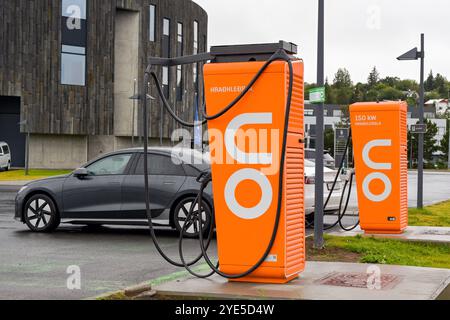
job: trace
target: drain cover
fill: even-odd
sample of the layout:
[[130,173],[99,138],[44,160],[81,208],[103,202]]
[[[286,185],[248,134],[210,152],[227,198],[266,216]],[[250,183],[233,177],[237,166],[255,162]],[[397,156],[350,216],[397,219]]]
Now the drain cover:
[[[343,287],[356,288],[368,288],[368,284],[369,276],[371,276],[366,273],[335,273],[319,281],[319,284],[323,285]],[[386,289],[390,288],[395,285],[399,281],[399,277],[392,275],[380,275],[380,281],[381,289]]]
[[428,230],[424,232],[423,231],[422,235],[429,235],[446,236],[450,236],[450,231],[448,231],[442,230],[444,231],[438,230]]

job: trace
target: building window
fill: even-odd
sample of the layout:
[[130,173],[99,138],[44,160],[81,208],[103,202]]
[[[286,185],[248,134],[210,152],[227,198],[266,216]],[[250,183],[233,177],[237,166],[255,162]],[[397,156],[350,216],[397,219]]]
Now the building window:
[[194,21],[194,38],[193,36],[194,42],[194,54],[198,54],[199,50],[198,49],[199,30],[199,26],[198,21]]
[[154,42],[156,41],[156,6],[154,5],[150,5],[149,8],[149,41]]
[[86,82],[86,57],[87,35],[87,5],[86,0],[62,0],[61,39],[61,84],[68,85],[85,86]]
[[[178,65],[177,68],[177,100],[182,102],[183,98],[183,69],[182,65]],[[184,46],[183,29],[183,25],[182,23],[178,23],[177,30],[177,56],[183,56]]]
[[163,35],[166,36],[170,36],[170,20],[168,18],[164,18],[163,21]]
[[342,115],[342,111],[340,110],[334,110],[333,113],[333,117],[341,117]]
[[[194,21],[193,27],[194,33],[194,35],[193,40],[194,38],[193,45],[193,53],[194,55],[199,53],[199,46],[198,48],[199,42],[199,25],[198,21]],[[196,89],[197,89],[198,83],[198,64],[194,64],[193,69],[194,84]]]
[[[165,58],[170,58],[170,54],[171,50],[170,45],[171,40],[170,37],[170,19],[164,17],[163,21],[163,25],[162,48],[162,57]],[[170,91],[170,72],[169,67],[163,67],[163,90],[165,95],[167,99],[169,99]]]

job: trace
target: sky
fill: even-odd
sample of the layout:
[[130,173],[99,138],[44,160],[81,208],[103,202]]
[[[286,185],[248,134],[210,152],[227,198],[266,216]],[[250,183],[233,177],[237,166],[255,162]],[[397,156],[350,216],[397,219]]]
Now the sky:
[[[325,76],[332,82],[337,69],[343,67],[349,70],[354,82],[366,82],[371,69],[376,65],[381,77],[397,76],[403,79],[413,79],[418,81],[420,76],[420,65],[418,61],[396,61],[397,57],[415,47],[420,47],[420,34],[425,32],[426,58],[425,71],[427,76],[430,70],[450,78],[450,0],[325,0]],[[313,0],[194,0],[209,13],[209,45],[277,42],[282,39],[299,45],[299,56],[305,60],[305,80],[310,83],[316,82],[318,1]]]

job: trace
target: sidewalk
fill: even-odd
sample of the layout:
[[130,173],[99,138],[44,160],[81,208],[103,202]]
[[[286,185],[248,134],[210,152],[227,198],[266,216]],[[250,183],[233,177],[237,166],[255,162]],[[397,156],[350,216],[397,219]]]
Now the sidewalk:
[[[154,287],[158,297],[169,299],[183,298],[204,299],[245,299],[274,300],[278,299],[289,300],[326,300],[330,299],[345,300],[425,300],[450,299],[450,269],[440,269],[381,265],[356,264],[352,263],[308,262],[305,272],[301,274],[300,278],[286,285],[272,285],[241,283],[229,283],[224,279],[218,276],[205,280],[190,277],[176,280]],[[379,289],[368,289],[368,283],[373,285],[371,281],[374,270],[381,270]]]
[[366,235],[359,227],[353,231],[347,232],[341,230],[329,232],[326,233],[332,236],[349,237],[354,237],[359,235],[367,237],[384,238],[411,241],[425,242],[442,243],[446,243],[450,244],[450,227],[413,227],[409,226],[404,234],[390,235],[370,235],[372,234]]

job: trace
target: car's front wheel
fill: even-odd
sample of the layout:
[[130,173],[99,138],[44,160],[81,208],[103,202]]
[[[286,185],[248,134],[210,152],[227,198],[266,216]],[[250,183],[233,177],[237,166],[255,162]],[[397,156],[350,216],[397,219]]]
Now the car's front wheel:
[[24,209],[24,221],[30,230],[34,232],[45,233],[52,232],[59,226],[60,222],[60,217],[55,204],[53,200],[49,197],[43,194],[38,194],[31,197],[26,203]]
[[188,221],[189,212],[192,206],[196,199],[193,197],[189,197],[179,202],[175,207],[173,211],[173,219],[174,225],[177,230],[180,234],[184,228],[185,230],[183,234],[186,238],[199,238],[199,224],[198,219],[200,219],[202,223],[202,228],[205,234],[209,234],[209,228],[211,223],[212,211],[208,204],[205,202],[203,202],[203,210],[199,214],[199,208],[198,204],[195,204],[193,214],[198,218],[195,220],[191,219]]

